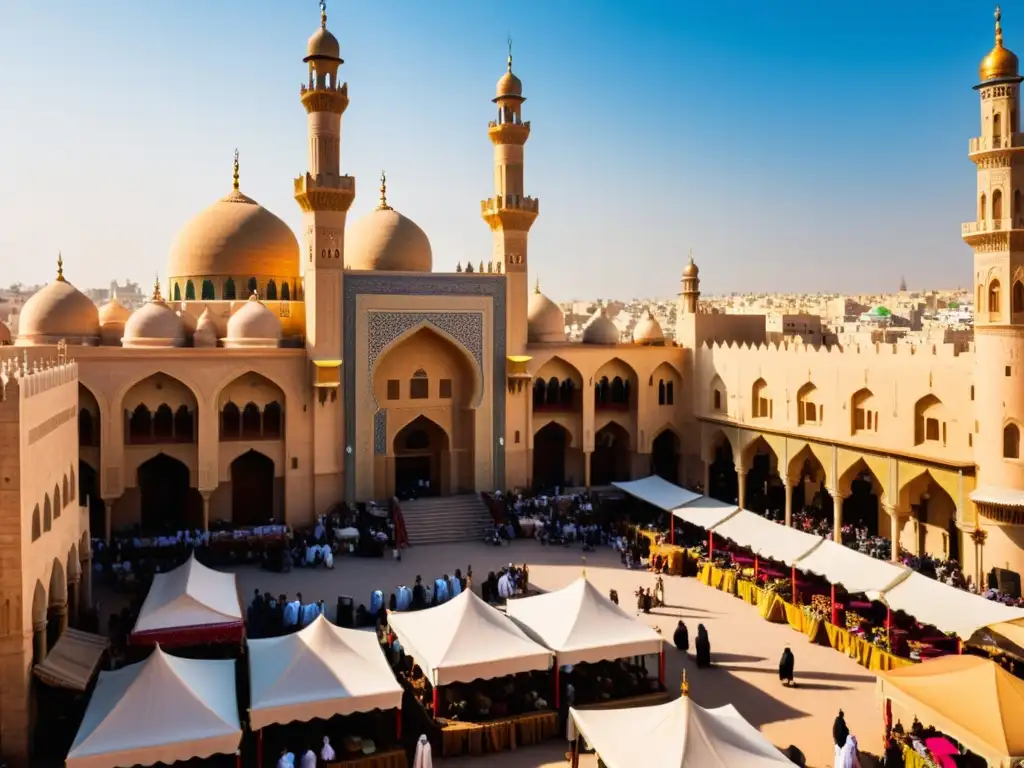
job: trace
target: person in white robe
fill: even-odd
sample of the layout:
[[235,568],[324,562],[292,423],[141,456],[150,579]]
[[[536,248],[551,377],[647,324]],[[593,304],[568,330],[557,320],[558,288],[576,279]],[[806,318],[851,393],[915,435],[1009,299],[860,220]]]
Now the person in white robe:
[[334,569],[334,557],[332,548],[328,545],[323,545],[322,548],[325,568],[330,569]]
[[498,581],[498,591],[500,598],[507,599],[515,595],[514,594],[515,588],[513,579],[510,572],[506,571]]
[[323,744],[320,755],[322,760],[325,762],[330,762],[336,760],[336,754],[331,744],[328,736],[323,736]]
[[856,738],[851,734],[847,736],[845,744],[841,749],[837,747],[836,754],[835,768],[861,768],[861,763],[859,759],[859,753]]
[[430,744],[426,735],[421,735],[417,743],[412,768],[432,768],[432,753]]
[[286,603],[283,610],[283,624],[286,630],[297,627],[299,622],[301,607],[302,609],[301,595],[294,600]]
[[308,748],[303,755],[300,761],[300,768],[317,768],[317,757],[312,748]]
[[450,592],[450,597],[453,599],[461,594],[462,588],[460,578],[453,576],[448,579],[448,583]]
[[290,752],[286,749],[282,749],[281,755],[277,763],[277,768],[294,768],[295,759],[294,754]]
[[371,599],[369,608],[369,612],[371,616],[375,617],[384,605],[384,598],[382,590],[375,590],[371,595]]

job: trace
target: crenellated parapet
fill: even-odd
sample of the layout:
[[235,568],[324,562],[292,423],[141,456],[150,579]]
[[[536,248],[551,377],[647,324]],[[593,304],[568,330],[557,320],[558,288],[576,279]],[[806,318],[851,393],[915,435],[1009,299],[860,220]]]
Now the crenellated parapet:
[[817,346],[800,343],[784,342],[777,343],[769,342],[756,344],[728,341],[705,341],[701,346],[701,351],[734,353],[743,350],[758,353],[801,355],[831,359],[839,357],[864,356],[878,357],[893,356],[902,358],[913,357],[927,357],[947,359],[973,355],[975,347],[974,342],[909,344],[905,343],[887,343],[879,342],[863,344]]
[[503,230],[528,232],[539,214],[539,199],[526,196],[497,196],[481,202],[481,216],[489,225],[492,231]]
[[13,399],[14,393],[18,393],[22,401],[68,384],[78,384],[78,366],[74,361],[67,361],[61,357],[50,359],[28,361],[26,354],[20,357],[12,357],[0,361],[0,400]]
[[319,174],[315,176],[308,173],[294,179],[294,196],[303,212],[322,211],[334,211],[347,212],[355,198],[356,190],[356,182],[354,177],[347,175],[331,175]]
[[320,112],[327,112],[342,116],[349,104],[349,99],[347,87],[347,81],[339,86],[323,86],[315,87],[304,84],[300,87],[300,95],[302,103],[309,115]]

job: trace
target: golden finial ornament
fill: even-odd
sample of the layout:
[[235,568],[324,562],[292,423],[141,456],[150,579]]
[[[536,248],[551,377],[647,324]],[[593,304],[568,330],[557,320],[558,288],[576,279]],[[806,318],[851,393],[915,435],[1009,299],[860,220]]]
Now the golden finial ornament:
[[1019,71],[1019,64],[1017,56],[1004,47],[1001,23],[1001,7],[996,5],[995,16],[995,46],[982,61],[979,71],[981,81],[985,82],[996,79],[1018,77]]
[[1003,37],[1001,25],[1001,7],[997,4],[995,11],[995,43],[997,47],[1003,47]]
[[682,673],[681,684],[681,695],[684,697],[688,697],[689,693],[689,685],[685,669]]
[[511,73],[512,71],[512,39],[510,34],[507,39],[508,51],[507,64],[508,72]]
[[394,210],[387,204],[386,191],[386,171],[381,172],[379,192],[380,190],[380,197],[379,204],[377,208],[378,211]]
[[240,171],[239,152],[237,147],[234,152],[233,169],[233,191],[238,192],[240,188]]
[[539,277],[537,277],[535,283],[535,289],[534,293],[539,295],[541,292],[539,285]]
[[320,10],[321,28],[326,29],[327,19],[327,15],[326,0],[320,0],[319,4]]
[[158,274],[156,274],[153,290],[152,301],[157,302],[162,301],[160,280]]
[[59,250],[58,254],[57,265],[57,270],[56,281],[61,282],[66,282],[63,273],[63,263],[62,254]]

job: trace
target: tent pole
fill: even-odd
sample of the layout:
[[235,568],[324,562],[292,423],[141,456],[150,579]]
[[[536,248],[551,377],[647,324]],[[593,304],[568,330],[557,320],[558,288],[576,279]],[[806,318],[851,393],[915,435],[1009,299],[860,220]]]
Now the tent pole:
[[435,685],[433,689],[432,705],[433,715],[435,719],[439,716],[439,687]]
[[708,559],[712,561],[714,549],[714,535],[712,531],[708,531]]
[[659,655],[659,688],[664,691],[665,688],[665,654],[664,647],[663,645]]
[[556,658],[554,669],[554,702],[556,711],[560,711],[560,667]]
[[573,742],[572,755],[572,760],[571,762],[572,768],[578,768],[580,757],[580,737],[577,731],[576,737]]
[[257,768],[262,768],[263,762],[263,733],[262,728],[257,731]]
[[669,513],[670,521],[670,544],[675,545],[675,521],[674,513],[670,511]]
[[759,570],[759,555],[755,553],[754,564],[754,569],[753,573],[755,586],[756,586],[758,582]]
[[396,741],[401,742],[402,738],[402,709],[400,705],[395,711],[396,715]]
[[795,565],[791,567],[791,577],[792,599],[793,605],[796,606],[798,605],[797,581],[796,574],[796,569]]
[[887,604],[886,609],[886,618],[885,623],[887,644],[891,653],[892,650],[891,636],[892,622],[892,614],[891,609]]
[[835,584],[831,584],[831,622],[834,626],[838,625],[838,606],[836,600],[836,588]]
[[239,749],[236,753],[236,768],[242,768],[242,759],[241,750]]

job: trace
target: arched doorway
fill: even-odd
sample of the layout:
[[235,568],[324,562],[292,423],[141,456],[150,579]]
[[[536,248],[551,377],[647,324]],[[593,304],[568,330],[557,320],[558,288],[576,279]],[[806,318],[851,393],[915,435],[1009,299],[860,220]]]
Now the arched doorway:
[[274,517],[275,481],[275,467],[272,459],[254,450],[249,450],[236,458],[230,465],[232,492],[232,522],[236,527],[268,525]]
[[664,429],[655,439],[652,444],[651,457],[651,473],[658,476],[671,483],[679,485],[679,465],[680,443],[676,434],[670,429]]
[[805,444],[789,461],[788,481],[793,484],[791,514],[793,515],[794,525],[803,526],[810,520],[814,530],[821,535],[827,535],[833,525],[834,517],[833,511],[834,507],[833,499],[827,488],[827,476],[823,465],[810,446]]
[[49,597],[49,604],[47,614],[47,649],[51,650],[61,636],[67,620],[68,601],[67,596],[67,584],[64,566],[60,559],[54,559],[52,567],[48,593]]
[[706,495],[728,504],[736,503],[738,499],[738,486],[733,449],[730,441],[725,435],[720,433],[718,439],[713,445],[713,456],[709,472],[709,486],[705,491]]
[[[919,556],[929,555],[938,559],[960,560],[963,534],[956,526],[957,512],[956,505],[949,493],[935,480],[929,471],[925,471],[905,484],[899,492],[899,508],[911,510],[911,523],[905,527],[901,542],[904,548]],[[922,563],[922,571],[931,576],[933,565]]]
[[449,439],[444,429],[425,416],[418,416],[396,434],[393,445],[394,461],[394,489],[399,498],[411,498],[426,496],[446,495],[449,491]]
[[784,519],[785,489],[779,476],[777,455],[763,437],[758,437],[747,450],[748,468],[745,480],[746,485],[744,502],[747,509],[774,519]]
[[555,422],[549,422],[534,435],[533,462],[533,484],[535,489],[539,491],[551,489],[555,487],[564,488],[566,483],[566,454],[571,443],[571,434],[561,425]]
[[629,434],[622,426],[613,421],[596,432],[594,450],[591,456],[591,473],[590,480],[591,486],[604,486],[616,482],[628,481],[630,477]]
[[88,505],[90,530],[94,536],[101,537],[105,536],[105,508],[100,493],[98,473],[86,462],[79,460],[78,484],[79,503],[83,506]]
[[[866,528],[869,536],[882,536],[888,539],[890,531],[879,527],[879,497],[881,493],[881,487],[866,463],[861,459],[856,462],[845,475],[849,478],[849,496],[842,501],[842,526],[852,526],[857,529]],[[843,477],[840,481],[839,487],[844,488]]]
[[137,476],[140,495],[140,526],[144,532],[165,532],[172,533],[196,526],[193,522],[196,518],[190,486],[190,477],[188,468],[183,462],[161,453],[139,466]]

